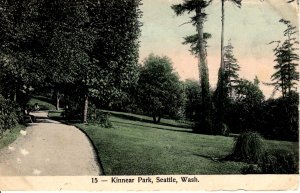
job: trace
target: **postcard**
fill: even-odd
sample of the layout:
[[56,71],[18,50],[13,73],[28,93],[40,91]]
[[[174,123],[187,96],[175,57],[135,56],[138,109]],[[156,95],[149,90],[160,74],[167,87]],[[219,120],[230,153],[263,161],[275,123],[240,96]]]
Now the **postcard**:
[[75,0],[0,0],[0,191],[120,191],[198,191],[243,190],[298,190],[299,183],[299,0]]

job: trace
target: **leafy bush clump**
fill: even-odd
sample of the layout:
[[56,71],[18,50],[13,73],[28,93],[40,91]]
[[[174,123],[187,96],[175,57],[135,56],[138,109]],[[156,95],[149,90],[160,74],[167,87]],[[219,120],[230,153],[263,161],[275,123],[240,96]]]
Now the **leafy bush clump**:
[[243,167],[241,173],[244,174],[261,174],[262,172],[262,170],[260,166],[256,164],[251,164],[251,165]]
[[252,164],[243,168],[242,169],[242,174],[298,174],[299,172],[299,167],[298,162],[295,155],[291,152],[286,150],[273,150],[273,151],[265,153],[264,157],[262,162],[258,164]]
[[0,94],[0,137],[2,136],[4,132],[13,128],[17,125],[18,121],[18,118],[16,112],[16,106],[12,101],[4,99]]
[[295,155],[291,152],[286,150],[274,150],[269,153],[266,153],[265,157],[263,161],[260,165],[264,174],[295,174],[299,173],[298,168],[299,168],[298,164],[298,160],[297,160]]
[[107,128],[111,128],[112,126],[112,124],[109,118],[110,114],[108,112],[104,112],[98,109],[91,107],[90,109],[89,107],[88,118],[88,123],[98,124],[102,126],[103,127]]
[[233,152],[228,158],[235,161],[242,161],[248,163],[261,163],[263,160],[265,152],[265,150],[262,136],[258,133],[254,132],[246,132],[244,133],[243,133],[236,139],[235,144],[233,151]]

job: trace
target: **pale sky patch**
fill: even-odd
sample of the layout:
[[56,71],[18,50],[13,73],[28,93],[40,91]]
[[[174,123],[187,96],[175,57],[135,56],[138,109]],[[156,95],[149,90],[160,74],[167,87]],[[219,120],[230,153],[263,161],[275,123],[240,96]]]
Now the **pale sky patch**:
[[[257,76],[261,82],[270,82],[270,77],[274,73],[273,64],[274,56],[273,51],[274,45],[268,45],[268,43],[274,40],[283,40],[283,35],[284,25],[278,22],[282,18],[289,20],[298,27],[298,7],[294,4],[289,4],[282,0],[242,0],[242,8],[238,8],[226,0],[225,7],[225,46],[230,38],[234,48],[234,55],[238,60],[241,67],[240,73],[240,77],[252,80]],[[143,24],[141,37],[140,58],[140,62],[151,53],[159,55],[165,55],[171,58],[173,63],[174,68],[178,73],[182,80],[187,79],[198,79],[198,74],[197,59],[190,54],[188,45],[182,45],[183,37],[196,33],[196,28],[189,24],[178,27],[189,20],[190,15],[176,16],[170,6],[173,4],[181,3],[183,0],[143,0],[141,8],[143,12],[143,16],[142,20]],[[206,9],[208,16],[207,21],[204,26],[204,31],[212,34],[212,38],[208,40],[208,61],[210,85],[214,88],[217,82],[217,75],[220,63],[221,9],[221,2],[216,0],[213,4]],[[267,98],[271,95],[273,88],[261,84],[261,88]]]

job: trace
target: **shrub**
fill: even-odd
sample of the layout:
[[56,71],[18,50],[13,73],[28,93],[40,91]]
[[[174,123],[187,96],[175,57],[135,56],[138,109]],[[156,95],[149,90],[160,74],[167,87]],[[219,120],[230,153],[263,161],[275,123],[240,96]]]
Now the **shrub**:
[[263,111],[262,115],[261,120],[263,120],[263,125],[261,126],[262,130],[261,131],[264,136],[268,139],[272,139],[290,141],[299,141],[299,112],[298,108],[299,104],[299,93],[292,92],[289,97],[285,98],[270,99],[264,102]]
[[244,174],[261,174],[262,172],[262,170],[260,166],[256,164],[251,164],[251,165],[243,167],[241,173]]
[[4,99],[0,94],[0,137],[6,131],[11,129],[16,126],[18,122],[18,118],[16,112],[16,106],[12,101]]
[[112,126],[111,121],[109,119],[110,114],[108,112],[104,112],[100,110],[93,107],[91,107],[89,108],[88,117],[88,123],[92,123],[101,125],[103,127],[107,128],[111,128]]
[[261,135],[255,132],[245,132],[238,136],[235,142],[235,145],[233,149],[233,153],[229,156],[229,158],[235,161],[242,161],[248,163],[261,163],[263,160],[265,152],[264,144]]
[[83,108],[82,106],[83,103],[81,98],[77,96],[71,96],[67,95],[66,98],[66,103],[64,115],[68,120],[80,120],[82,117]]
[[298,174],[299,172],[299,167],[298,162],[294,153],[291,152],[286,150],[273,150],[270,152],[265,153],[264,157],[261,163],[257,164],[252,164],[248,166],[242,168],[241,173],[244,174]]
[[273,151],[266,153],[263,161],[260,165],[264,174],[295,174],[299,173],[298,168],[299,168],[298,163],[298,162],[295,155],[291,152],[286,150],[273,150]]

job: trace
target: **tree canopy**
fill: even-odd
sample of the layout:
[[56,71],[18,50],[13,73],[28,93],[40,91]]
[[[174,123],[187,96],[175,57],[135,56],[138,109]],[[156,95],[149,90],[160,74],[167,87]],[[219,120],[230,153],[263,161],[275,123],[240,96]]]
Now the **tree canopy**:
[[114,0],[94,1],[84,0],[74,1],[68,0],[64,1],[54,0],[18,0],[16,1],[1,1],[1,35],[0,39],[2,48],[0,55],[1,67],[8,78],[3,82],[10,86],[14,92],[7,95],[15,95],[23,85],[28,89],[31,85],[34,89],[43,84],[57,89],[61,87],[60,91],[73,96],[72,92],[76,91],[78,96],[87,101],[89,96],[103,103],[111,101],[122,94],[132,82],[137,81],[136,67],[138,60],[138,40],[141,24],[138,19],[142,16],[139,8],[140,0],[128,0],[120,1]]
[[178,113],[180,106],[181,108],[183,98],[182,95],[183,88],[178,76],[174,71],[171,61],[168,57],[164,56],[160,57],[153,54],[150,54],[144,61],[142,66],[140,68],[140,74],[138,82],[138,96],[140,105],[144,111],[152,116],[155,122],[159,122],[163,115],[174,116]]

